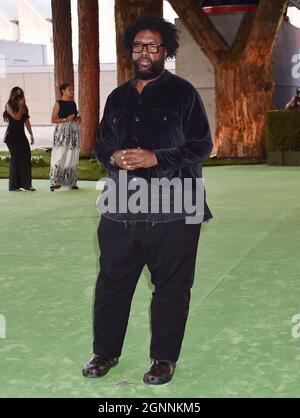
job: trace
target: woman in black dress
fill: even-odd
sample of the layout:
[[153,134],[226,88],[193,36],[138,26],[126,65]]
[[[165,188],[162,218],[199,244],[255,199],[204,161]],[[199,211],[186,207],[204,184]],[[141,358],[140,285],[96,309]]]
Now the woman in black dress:
[[4,120],[8,123],[4,141],[9,149],[11,157],[10,162],[9,189],[11,191],[21,191],[21,188],[32,191],[36,190],[32,187],[31,164],[31,152],[28,140],[25,134],[24,124],[31,137],[31,144],[33,144],[34,140],[29,119],[28,109],[26,105],[24,93],[22,89],[18,87],[14,87],[11,91],[10,96],[5,108],[3,115]]

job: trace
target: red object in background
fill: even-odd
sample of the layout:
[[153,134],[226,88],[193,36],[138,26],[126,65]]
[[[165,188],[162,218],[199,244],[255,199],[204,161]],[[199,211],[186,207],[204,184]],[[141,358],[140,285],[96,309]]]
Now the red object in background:
[[254,11],[258,8],[257,7],[256,5],[230,5],[228,6],[213,6],[203,7],[202,9],[205,13],[210,14],[221,14],[241,12]]

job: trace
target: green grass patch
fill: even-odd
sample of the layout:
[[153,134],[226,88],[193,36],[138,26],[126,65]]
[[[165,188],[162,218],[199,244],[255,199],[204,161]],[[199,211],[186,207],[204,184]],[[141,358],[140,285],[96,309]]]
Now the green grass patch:
[[[105,169],[101,164],[94,160],[91,160],[88,153],[81,153],[78,168],[78,180],[85,180],[96,181],[106,175]],[[49,148],[47,152],[32,151],[32,157],[43,157],[39,160],[33,160],[32,165],[32,175],[33,179],[48,179],[49,175],[51,156],[51,151]],[[210,158],[205,161],[204,166],[216,166],[239,165],[244,165],[265,164],[266,160],[237,159],[230,159]],[[1,156],[9,157],[9,152],[0,152],[0,178],[8,178],[9,174],[9,162],[7,161],[1,160]]]
[[205,166],[221,166],[242,165],[249,165],[266,164],[267,162],[266,160],[262,159],[256,159],[238,158],[234,159],[228,158],[224,159],[220,158],[209,158],[205,160],[204,165]]
[[[78,180],[90,180],[92,181],[97,180],[105,176],[105,171],[102,165],[95,161],[88,159],[87,155],[83,155],[85,156],[79,160],[78,171]],[[37,157],[42,156],[43,160],[32,162],[32,175],[33,179],[49,179],[49,175],[51,156],[51,152],[40,152],[32,151],[32,157]],[[9,174],[9,162],[3,161],[0,158],[0,178],[8,178]],[[9,156],[9,152],[0,152],[0,156]]]

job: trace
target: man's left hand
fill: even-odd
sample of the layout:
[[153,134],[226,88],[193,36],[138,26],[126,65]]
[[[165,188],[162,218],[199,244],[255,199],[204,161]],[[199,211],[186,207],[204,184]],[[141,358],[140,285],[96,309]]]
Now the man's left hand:
[[151,150],[139,148],[134,148],[132,149],[127,149],[123,150],[123,155],[122,153],[121,159],[123,160],[124,164],[128,170],[134,170],[140,168],[149,168],[158,165],[158,162],[155,153]]

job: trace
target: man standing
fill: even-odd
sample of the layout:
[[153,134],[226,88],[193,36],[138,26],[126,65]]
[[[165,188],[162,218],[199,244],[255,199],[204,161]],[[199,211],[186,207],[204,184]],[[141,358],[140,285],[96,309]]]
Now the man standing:
[[[95,151],[98,159],[107,169],[108,179],[114,181],[119,198],[117,211],[110,210],[102,214],[98,232],[100,251],[100,271],[95,291],[93,356],[83,369],[84,377],[101,377],[118,364],[127,327],[131,303],[137,282],[144,266],[148,266],[155,289],[151,304],[151,344],[150,351],[151,365],[143,380],[149,384],[164,384],[172,379],[182,344],[189,307],[191,288],[193,284],[198,242],[202,223],[212,217],[205,201],[205,191],[202,195],[202,214],[197,222],[186,223],[187,209],[178,210],[178,201],[173,193],[169,195],[170,209],[167,213],[160,209],[153,214],[153,202],[149,202],[149,210],[134,211],[119,209],[123,204],[121,194],[128,202],[130,193],[124,195],[124,185],[121,185],[120,174],[125,173],[129,182],[143,182],[149,185],[154,180],[176,180],[182,181],[191,180],[190,185],[183,188],[184,197],[189,193],[197,201],[198,179],[202,179],[202,162],[212,151],[212,141],[205,111],[198,93],[189,82],[168,72],[164,67],[165,59],[175,57],[178,46],[178,37],[176,27],[159,16],[147,16],[139,18],[128,27],[124,35],[124,46],[132,58],[134,78],[117,88],[109,95],[98,131]],[[166,197],[163,190],[157,200],[162,203]]]

